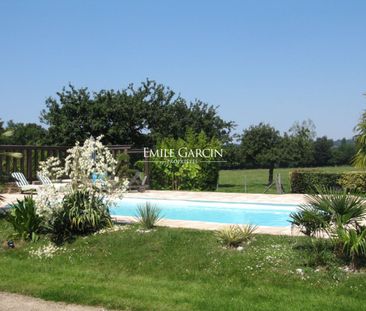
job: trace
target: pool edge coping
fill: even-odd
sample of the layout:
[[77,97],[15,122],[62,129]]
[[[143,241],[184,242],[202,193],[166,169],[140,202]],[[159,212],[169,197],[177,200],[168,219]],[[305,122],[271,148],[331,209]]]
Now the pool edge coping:
[[221,204],[219,203],[228,204],[246,204],[257,205],[278,206],[294,206],[299,207],[299,206],[304,203],[277,203],[261,202],[239,201],[231,201],[233,202],[228,201],[208,200],[189,199],[175,198],[167,198],[147,197],[146,197],[124,196],[124,197],[120,199],[116,199],[116,201],[121,201],[126,198],[129,199],[150,200],[172,201],[184,201],[191,202],[208,203],[212,203]]
[[[162,219],[158,222],[158,226],[174,228],[178,228],[200,230],[204,230],[213,231],[218,230],[235,224],[225,223],[209,222],[185,220]],[[258,226],[255,233],[258,234],[283,235],[290,236],[303,236],[303,234],[296,229],[289,226]],[[136,217],[130,216],[112,216],[112,219],[120,223],[136,223]]]

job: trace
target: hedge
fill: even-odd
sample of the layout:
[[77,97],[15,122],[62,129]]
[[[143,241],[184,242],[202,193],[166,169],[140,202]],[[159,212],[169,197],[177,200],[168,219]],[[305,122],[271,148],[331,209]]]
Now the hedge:
[[309,170],[295,170],[290,173],[290,184],[292,193],[311,193],[316,191],[316,187],[324,187],[340,189],[344,189],[351,192],[355,192],[366,193],[366,172],[356,172],[334,173],[328,173],[326,172],[308,169]]
[[339,182],[342,187],[343,188],[351,192],[366,193],[366,172],[353,172],[351,173],[344,173],[340,179]]

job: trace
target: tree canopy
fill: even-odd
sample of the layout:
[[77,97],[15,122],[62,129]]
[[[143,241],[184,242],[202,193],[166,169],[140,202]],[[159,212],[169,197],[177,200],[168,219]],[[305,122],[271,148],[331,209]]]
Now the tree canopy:
[[316,135],[314,122],[310,120],[306,120],[301,122],[295,122],[288,132],[285,136],[286,142],[285,146],[286,150],[287,160],[291,166],[298,167],[304,167],[311,166],[314,162],[314,139]]
[[81,141],[90,136],[104,135],[104,143],[111,144],[132,144],[136,146],[152,146],[159,140],[165,137],[179,138],[184,136],[189,127],[196,132],[203,132],[210,138],[215,137],[221,141],[226,142],[230,140],[230,132],[235,126],[234,122],[224,120],[218,115],[217,108],[198,100],[190,103],[170,89],[151,80],[147,80],[137,87],[132,84],[125,89],[119,90],[102,90],[98,92],[91,92],[86,88],[78,89],[71,85],[57,93],[57,98],[47,98],[46,107],[41,114],[41,121],[48,126],[48,138],[52,143],[62,145],[72,145],[77,140]]
[[255,126],[250,126],[248,129],[244,130],[241,141],[241,145],[245,161],[252,163],[258,166],[269,168],[269,174],[268,183],[271,184],[273,180],[273,172],[275,165],[279,163],[283,155],[282,138],[278,130],[268,124],[261,123]]
[[319,137],[315,140],[314,145],[314,164],[317,166],[322,166],[329,165],[332,158],[332,148],[334,144],[333,140],[329,139],[325,136],[321,137]]

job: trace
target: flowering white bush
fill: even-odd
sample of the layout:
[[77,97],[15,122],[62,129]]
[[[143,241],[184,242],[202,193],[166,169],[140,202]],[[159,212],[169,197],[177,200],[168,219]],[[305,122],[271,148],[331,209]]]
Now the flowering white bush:
[[[100,136],[95,139],[92,137],[88,139],[81,146],[78,141],[75,146],[67,151],[69,154],[65,160],[65,168],[60,170],[71,178],[71,185],[68,187],[56,187],[52,185],[45,186],[40,189],[36,198],[37,212],[46,218],[50,216],[55,209],[62,207],[62,200],[65,195],[75,190],[87,190],[97,196],[103,197],[106,204],[111,205],[116,198],[121,198],[124,192],[126,192],[128,185],[127,179],[120,183],[114,181],[115,168],[117,163],[112,154],[107,147],[102,144],[101,140],[102,136]],[[47,167],[44,163],[41,169],[50,170],[53,166],[49,164],[56,164],[55,160],[50,160]],[[47,173],[42,171],[46,176],[50,176],[50,172]]]
[[72,190],[70,185],[66,185],[65,187],[61,188],[57,188],[52,185],[45,185],[37,190],[37,196],[33,197],[36,203],[36,210],[37,214],[48,220],[52,213],[52,211],[62,207],[62,200],[65,194],[70,192]]
[[43,161],[42,160],[39,164],[40,173],[44,176],[48,177],[52,180],[60,178],[64,175],[64,170],[61,166],[61,161],[56,157],[50,156],[47,160]]
[[69,155],[66,157],[65,164],[65,172],[68,174],[72,181],[72,185],[74,189],[82,188],[86,188],[90,190],[100,191],[101,190],[108,191],[111,187],[111,176],[114,176],[117,162],[107,147],[102,144],[101,140],[102,136],[100,136],[95,139],[92,137],[86,140],[82,146],[77,142],[75,146],[68,150]]

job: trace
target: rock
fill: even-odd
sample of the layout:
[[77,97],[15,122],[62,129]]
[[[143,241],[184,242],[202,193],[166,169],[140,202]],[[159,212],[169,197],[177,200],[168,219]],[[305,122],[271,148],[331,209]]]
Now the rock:
[[304,273],[303,269],[299,268],[297,270],[296,268],[296,273],[300,275],[304,275]]
[[244,248],[242,246],[238,246],[237,249],[238,251],[242,251]]

